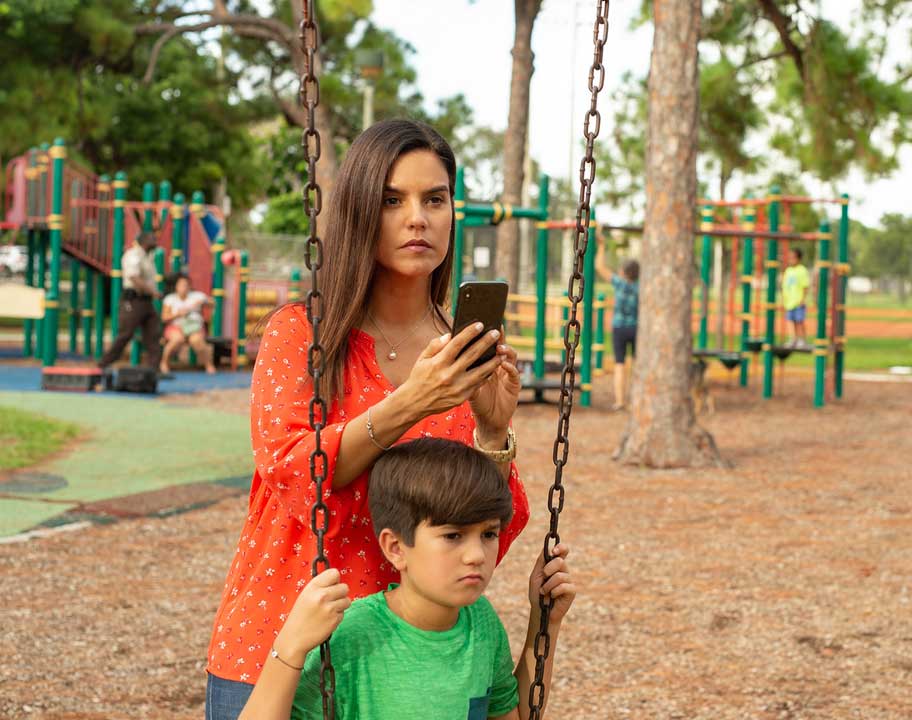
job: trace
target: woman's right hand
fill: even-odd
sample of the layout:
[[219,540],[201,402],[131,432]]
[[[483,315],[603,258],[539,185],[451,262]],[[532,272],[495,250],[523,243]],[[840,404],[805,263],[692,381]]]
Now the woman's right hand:
[[469,366],[500,338],[500,332],[493,330],[473,344],[464,354],[458,355],[485,328],[480,322],[467,327],[454,337],[448,333],[431,341],[422,352],[415,363],[409,376],[399,389],[408,393],[415,407],[421,408],[423,417],[445,411],[464,403],[486,379],[503,361],[502,355],[498,355],[478,367],[468,370]]

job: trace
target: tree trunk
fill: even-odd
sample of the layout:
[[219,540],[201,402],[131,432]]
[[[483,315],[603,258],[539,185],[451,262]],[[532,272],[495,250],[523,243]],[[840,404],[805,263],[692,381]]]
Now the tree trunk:
[[[530,82],[534,70],[531,40],[534,23],[541,6],[541,0],[515,0],[515,27],[508,122],[504,138],[503,174],[504,180],[502,202],[516,206],[520,205],[524,176],[523,160],[525,152],[529,110]],[[497,230],[496,273],[507,280],[511,288],[517,289],[519,234],[519,229],[516,221],[504,221]]]
[[696,424],[690,388],[692,358],[691,305],[693,282],[693,229],[695,217],[698,98],[698,46],[702,0],[654,0],[655,32],[648,86],[649,99],[646,180],[646,211],[641,264],[638,345],[632,395],[631,418],[615,457],[622,462],[657,467],[690,467],[721,463],[712,436]]

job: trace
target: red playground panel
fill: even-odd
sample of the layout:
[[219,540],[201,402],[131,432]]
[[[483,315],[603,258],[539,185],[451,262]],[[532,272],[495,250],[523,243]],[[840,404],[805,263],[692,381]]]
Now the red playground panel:
[[102,389],[103,379],[103,372],[99,368],[91,367],[74,367],[50,366],[42,368],[42,381],[41,386],[43,390],[54,391],[81,392],[89,392]]

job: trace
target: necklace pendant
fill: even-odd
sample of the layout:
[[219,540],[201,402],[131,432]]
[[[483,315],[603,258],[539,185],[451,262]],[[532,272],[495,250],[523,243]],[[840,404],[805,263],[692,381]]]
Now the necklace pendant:
[[390,351],[387,356],[387,357],[390,361],[394,361],[397,357],[397,352],[396,354],[395,350],[390,350]]

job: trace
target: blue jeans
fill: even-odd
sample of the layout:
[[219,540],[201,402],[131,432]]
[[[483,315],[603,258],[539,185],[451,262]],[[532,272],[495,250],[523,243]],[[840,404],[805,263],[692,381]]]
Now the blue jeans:
[[254,686],[247,683],[223,679],[208,673],[206,697],[206,720],[237,720],[253,690]]

